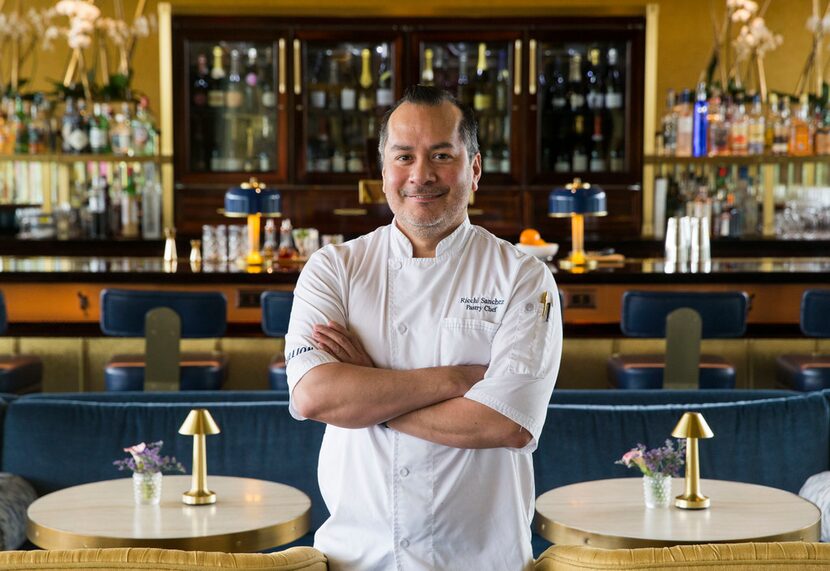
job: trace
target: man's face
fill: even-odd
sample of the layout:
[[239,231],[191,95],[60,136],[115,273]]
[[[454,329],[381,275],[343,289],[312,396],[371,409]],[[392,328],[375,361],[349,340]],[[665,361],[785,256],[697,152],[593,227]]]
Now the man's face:
[[394,111],[388,122],[388,137],[384,148],[383,169],[383,188],[389,205],[401,230],[409,236],[438,241],[449,234],[464,221],[470,192],[476,191],[481,173],[480,155],[476,155],[471,162],[458,131],[461,113],[451,102],[443,102],[439,107],[404,103]]

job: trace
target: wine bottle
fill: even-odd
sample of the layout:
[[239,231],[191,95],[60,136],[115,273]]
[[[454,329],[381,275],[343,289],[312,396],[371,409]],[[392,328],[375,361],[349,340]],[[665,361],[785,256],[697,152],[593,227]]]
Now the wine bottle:
[[258,55],[256,47],[250,47],[247,52],[247,60],[245,68],[244,83],[244,104],[245,108],[248,112],[255,113],[259,113],[260,91],[260,87],[258,84],[259,76],[257,58]]
[[340,106],[343,111],[351,111],[356,108],[357,90],[357,83],[355,79],[351,55],[350,52],[344,63],[343,83],[340,95]]
[[237,110],[242,106],[243,98],[240,55],[238,50],[235,49],[230,52],[230,69],[227,78],[225,93],[225,105],[230,110]]
[[378,73],[378,87],[376,95],[376,105],[380,108],[390,107],[394,102],[394,98],[392,86],[392,71],[388,56],[388,47],[385,43],[381,45],[381,56],[380,65]]
[[360,90],[358,101],[358,109],[365,112],[374,109],[375,103],[375,93],[374,84],[371,72],[371,51],[368,49],[363,49],[361,53],[362,63],[362,68],[359,82]]
[[101,103],[95,102],[93,105],[93,116],[90,122],[90,145],[92,153],[105,154],[111,152],[109,141],[109,122],[108,118],[103,111]]
[[208,103],[209,81],[210,76],[209,73],[207,56],[203,53],[197,55],[197,64],[195,74],[195,78],[192,83],[191,88],[191,101],[194,108],[204,108]]
[[457,98],[462,104],[470,106],[473,104],[473,96],[468,73],[468,56],[466,50],[459,53],[459,61],[457,87]]
[[487,111],[492,107],[492,94],[489,69],[487,65],[486,44],[482,42],[478,46],[478,58],[474,83],[474,109],[479,112]]

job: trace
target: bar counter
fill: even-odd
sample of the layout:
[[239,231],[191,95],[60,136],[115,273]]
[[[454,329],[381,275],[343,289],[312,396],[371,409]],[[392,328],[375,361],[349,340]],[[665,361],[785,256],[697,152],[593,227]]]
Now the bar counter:
[[[301,268],[300,264],[276,265],[260,268],[245,268],[230,264],[193,266],[185,259],[172,266],[158,257],[86,257],[0,256],[0,285],[5,295],[13,334],[16,324],[30,324],[25,333],[38,334],[36,324],[95,323],[98,319],[98,297],[104,287],[127,287],[164,289],[221,290],[228,298],[230,333],[255,333],[260,319],[258,303],[259,294],[266,289],[292,289]],[[563,271],[553,263],[548,264],[565,296],[565,327],[577,335],[618,335],[620,299],[624,291],[631,289],[743,290],[750,294],[753,303],[749,313],[750,333],[796,335],[801,293],[808,287],[830,287],[830,257],[720,258],[701,268],[677,268],[657,258],[632,259],[583,272]]]

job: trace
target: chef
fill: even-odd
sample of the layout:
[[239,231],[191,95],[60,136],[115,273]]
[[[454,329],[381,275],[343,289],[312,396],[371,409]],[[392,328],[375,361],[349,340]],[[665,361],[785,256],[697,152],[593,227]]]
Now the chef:
[[391,224],[347,243],[327,246],[312,255],[298,279],[286,346],[291,413],[298,419],[313,419],[327,424],[317,469],[321,493],[331,516],[316,533],[315,546],[327,555],[331,570],[523,570],[532,568],[531,531],[535,494],[531,454],[536,447],[559,366],[562,341],[559,301],[552,273],[540,262],[468,221],[466,208],[482,174],[475,118],[450,95],[433,87],[415,86],[385,115],[380,134],[384,192],[395,219]]

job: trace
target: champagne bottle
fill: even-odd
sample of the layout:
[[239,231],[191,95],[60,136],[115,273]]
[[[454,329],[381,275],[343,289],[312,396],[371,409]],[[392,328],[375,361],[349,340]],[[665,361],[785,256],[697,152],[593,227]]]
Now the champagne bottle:
[[424,66],[421,75],[421,85],[431,86],[434,85],[433,54],[433,50],[427,47],[424,51]]
[[473,95],[469,79],[468,70],[468,56],[466,51],[461,51],[459,55],[459,68],[457,86],[457,99],[463,104],[469,106],[473,104]]
[[343,111],[353,111],[356,107],[356,92],[357,83],[355,80],[351,54],[349,53],[344,65],[343,84],[340,94],[340,106]]
[[474,109],[479,112],[486,111],[490,109],[492,105],[492,97],[489,71],[487,65],[486,48],[486,44],[482,42],[478,46],[478,57],[475,80],[474,81]]
[[101,103],[97,102],[93,104],[93,116],[90,122],[90,145],[92,153],[105,154],[111,152],[109,141],[109,123],[108,119],[103,111]]
[[221,47],[217,45],[213,49],[213,65],[210,72],[210,84],[208,94],[208,105],[213,108],[219,108],[225,106],[225,97],[224,82],[226,75],[222,61],[223,51]]
[[368,49],[363,49],[361,53],[362,63],[362,68],[359,82],[360,88],[358,103],[359,110],[364,112],[373,110],[375,105],[375,97],[374,84],[371,72],[371,51]]
[[230,69],[228,74],[225,95],[225,104],[228,109],[233,110],[238,110],[242,105],[244,97],[243,96],[240,55],[238,50],[233,49],[230,55]]

